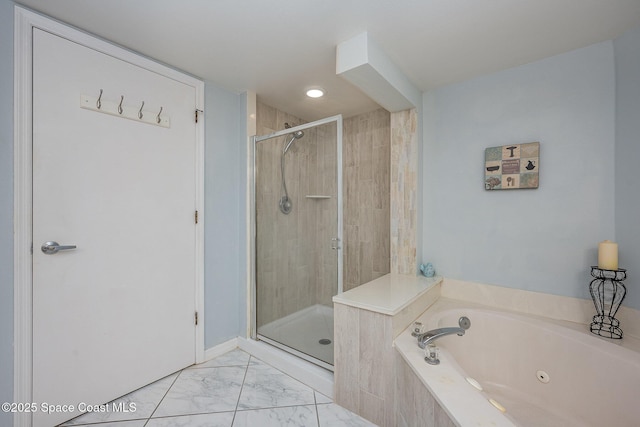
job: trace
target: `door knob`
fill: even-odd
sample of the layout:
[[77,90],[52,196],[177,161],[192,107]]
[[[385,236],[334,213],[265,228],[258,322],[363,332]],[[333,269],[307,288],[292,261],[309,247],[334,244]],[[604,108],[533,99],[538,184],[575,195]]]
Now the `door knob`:
[[66,250],[75,249],[77,245],[59,245],[57,242],[53,241],[49,241],[44,243],[41,247],[42,252],[49,255],[54,254],[61,250]]

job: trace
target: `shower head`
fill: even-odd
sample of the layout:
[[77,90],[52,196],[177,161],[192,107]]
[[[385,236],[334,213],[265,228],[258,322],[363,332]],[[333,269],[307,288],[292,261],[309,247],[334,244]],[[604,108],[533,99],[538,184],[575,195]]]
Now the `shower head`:
[[304,136],[304,132],[302,131],[297,131],[292,133],[292,136],[289,142],[288,142],[283,150],[283,156],[288,151],[294,141],[294,140],[302,138]]

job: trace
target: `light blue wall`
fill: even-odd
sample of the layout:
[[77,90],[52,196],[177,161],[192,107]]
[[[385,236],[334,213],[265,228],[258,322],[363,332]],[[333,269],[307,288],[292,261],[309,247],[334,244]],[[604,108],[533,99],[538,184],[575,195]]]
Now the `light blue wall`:
[[246,136],[244,121],[243,96],[226,91],[211,83],[207,83],[205,91],[205,117],[206,135],[205,158],[205,298],[205,349],[245,333],[242,328],[246,314],[238,308],[245,303],[245,278],[240,275],[246,268],[246,243],[241,238],[245,229],[244,215],[245,198],[246,166]]
[[240,96],[239,129],[238,133],[239,137],[239,153],[237,166],[239,171],[238,193],[240,194],[238,219],[239,223],[239,249],[238,256],[239,260],[238,269],[238,302],[236,315],[240,316],[239,321],[238,336],[247,337],[247,316],[246,316],[249,300],[246,284],[248,279],[247,270],[247,240],[249,231],[246,226],[247,222],[247,189],[248,181],[247,162],[249,154],[248,145],[248,137],[252,135],[247,135],[247,94],[245,93]]
[[640,181],[639,177],[640,165],[640,25],[614,41],[616,63],[616,141],[615,160],[616,172],[615,176],[616,196],[616,238],[619,244],[620,267],[629,269],[629,278],[625,283],[628,289],[627,298],[623,304],[640,309],[640,261]]
[[[574,297],[588,298],[589,267],[597,263],[597,243],[603,239],[615,239],[614,216],[615,79],[613,42],[604,42],[550,58],[446,87],[425,94],[423,171],[424,177],[423,258],[433,262],[438,273],[451,278]],[[483,184],[484,150],[488,147],[533,141],[541,142],[540,189],[530,190],[486,191]]]
[[[0,0],[0,402],[12,401],[13,391],[13,38],[13,3],[7,0]],[[12,419],[8,414],[0,412],[0,425],[5,426],[11,425]]]

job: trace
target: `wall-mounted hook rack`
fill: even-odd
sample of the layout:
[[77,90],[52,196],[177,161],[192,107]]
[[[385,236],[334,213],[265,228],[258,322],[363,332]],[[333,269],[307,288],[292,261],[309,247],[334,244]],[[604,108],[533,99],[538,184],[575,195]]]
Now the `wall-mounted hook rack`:
[[[122,101],[123,97],[116,102],[103,99],[101,92],[100,98],[93,96],[81,94],[80,99],[80,106],[81,108],[136,121],[166,128],[170,128],[170,118],[165,114],[158,114],[157,112],[161,108],[155,108],[155,112],[152,113],[150,109],[141,110],[144,107],[123,105]],[[150,114],[145,114],[147,112]]]

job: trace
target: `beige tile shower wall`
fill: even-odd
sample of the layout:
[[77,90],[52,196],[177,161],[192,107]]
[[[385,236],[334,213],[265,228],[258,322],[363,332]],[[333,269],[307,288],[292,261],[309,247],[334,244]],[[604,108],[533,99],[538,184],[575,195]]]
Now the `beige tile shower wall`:
[[[337,202],[335,133],[326,126],[306,130],[303,138],[295,141],[287,153],[285,161],[287,191],[293,204],[293,211],[286,216],[280,212],[278,203],[283,193],[281,181],[280,158],[284,144],[290,140],[289,136],[271,139],[260,143],[256,150],[256,202],[257,234],[256,279],[258,284],[257,307],[258,326],[262,325],[315,304],[331,305],[331,296],[336,293],[335,278],[330,282],[331,271],[336,272],[337,259],[329,237],[337,235],[335,214]],[[294,127],[304,122],[300,119],[257,101],[257,134],[263,135],[284,129],[285,121]],[[332,199],[320,200],[308,199],[305,195],[330,194]]]
[[417,213],[417,169],[418,165],[417,124],[416,109],[391,113],[391,189],[390,194],[392,215],[391,220],[391,272],[402,274],[417,274],[416,255]]
[[[294,207],[290,215],[284,215],[279,211],[278,202],[282,194],[280,175],[280,154],[286,137],[262,142],[256,153],[259,185],[256,189],[257,229],[257,278],[259,286],[258,326],[317,303],[331,306],[331,298],[337,291],[333,274],[336,267],[336,255],[326,237],[337,236],[335,216],[337,201],[337,191],[334,171],[336,167],[335,128],[324,126],[305,131],[304,138],[294,142],[286,157],[286,176],[287,188]],[[382,108],[373,112],[346,119],[343,123],[343,257],[344,264],[343,281],[345,291],[377,278],[390,272],[390,176],[391,122],[390,113]],[[257,135],[264,135],[283,129],[285,121],[293,126],[305,123],[301,119],[273,108],[257,100]],[[335,195],[330,200],[305,199],[306,194]]]
[[382,108],[376,111],[345,119],[343,123],[343,169],[344,239],[343,246],[344,265],[343,286],[346,291],[384,275],[390,272],[390,142],[391,136],[390,113]]

